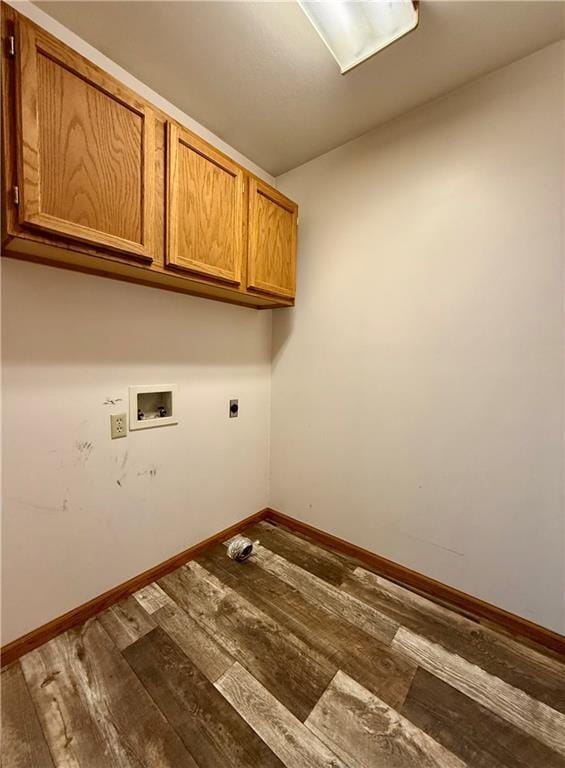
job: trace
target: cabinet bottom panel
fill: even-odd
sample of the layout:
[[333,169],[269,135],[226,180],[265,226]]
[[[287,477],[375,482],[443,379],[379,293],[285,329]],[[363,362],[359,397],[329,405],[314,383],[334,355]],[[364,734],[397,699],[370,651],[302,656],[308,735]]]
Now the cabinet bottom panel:
[[161,289],[169,290],[195,296],[258,309],[269,309],[293,306],[294,302],[270,299],[244,293],[237,290],[205,283],[174,274],[170,274],[134,264],[129,265],[123,262],[66,249],[20,237],[13,237],[3,245],[3,256],[22,259],[51,266],[73,270]]

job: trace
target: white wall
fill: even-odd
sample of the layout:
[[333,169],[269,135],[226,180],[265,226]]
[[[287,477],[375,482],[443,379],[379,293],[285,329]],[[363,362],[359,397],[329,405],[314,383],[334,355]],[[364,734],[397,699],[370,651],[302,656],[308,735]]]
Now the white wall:
[[[3,259],[3,642],[7,642],[268,505],[271,314],[39,265]],[[131,432],[124,438],[111,441],[109,415],[127,410],[127,385],[170,383],[178,384],[179,425]],[[228,419],[229,398],[240,397],[240,418]],[[105,404],[106,399],[122,398],[116,405]]]
[[565,526],[563,496],[563,298],[564,138],[563,43],[555,44],[278,178],[278,187],[301,204],[297,307],[293,312],[275,312],[273,339],[271,506],[440,580],[559,631],[565,630],[564,585]]
[[[3,263],[3,483],[2,644],[13,639],[266,506],[268,501],[271,329],[271,314],[162,291],[5,259]],[[126,438],[110,441],[109,414],[127,410],[127,385],[176,382],[182,417],[178,426],[129,433]],[[17,9],[268,181],[273,178],[30,3],[12,3]],[[228,400],[240,397],[240,418],[228,420]],[[104,404],[106,398],[123,398],[114,406]]]

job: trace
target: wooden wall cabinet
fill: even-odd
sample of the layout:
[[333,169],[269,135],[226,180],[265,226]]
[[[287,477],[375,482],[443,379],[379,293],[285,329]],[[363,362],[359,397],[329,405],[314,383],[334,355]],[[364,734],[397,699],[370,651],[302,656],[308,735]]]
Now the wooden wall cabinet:
[[5,255],[259,308],[293,306],[295,289],[297,206],[277,191],[8,6],[2,5],[3,65],[2,69],[3,251]]
[[281,297],[291,298],[295,296],[297,220],[298,206],[268,185],[256,179],[251,179],[249,191],[249,229],[248,252],[248,287]]
[[244,235],[245,176],[242,168],[210,147],[191,133],[167,122],[167,235],[166,260],[168,265],[216,278],[229,283],[240,285],[243,257]]
[[152,260],[152,207],[154,200],[155,121],[152,111],[117,83],[48,35],[30,24],[20,22],[16,39],[16,115],[19,141],[18,152],[19,222],[24,225],[117,251],[148,261]]

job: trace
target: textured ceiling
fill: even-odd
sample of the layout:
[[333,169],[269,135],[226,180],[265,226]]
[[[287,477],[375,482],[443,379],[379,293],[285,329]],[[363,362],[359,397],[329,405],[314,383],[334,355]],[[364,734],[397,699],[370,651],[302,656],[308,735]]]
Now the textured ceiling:
[[470,2],[463,0],[425,1],[421,5],[420,25],[414,32],[342,77],[334,60],[295,2],[207,2],[127,1],[98,2],[66,0],[62,2],[36,2],[38,6],[275,176],[358,136],[378,124],[565,36],[565,3],[536,1]]

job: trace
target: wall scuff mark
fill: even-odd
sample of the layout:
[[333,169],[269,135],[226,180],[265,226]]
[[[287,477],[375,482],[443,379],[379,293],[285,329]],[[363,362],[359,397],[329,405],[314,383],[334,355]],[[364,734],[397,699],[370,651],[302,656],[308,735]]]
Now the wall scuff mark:
[[78,453],[78,457],[79,463],[86,464],[94,448],[94,444],[89,441],[79,441],[75,443],[75,447]]

